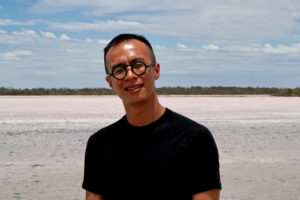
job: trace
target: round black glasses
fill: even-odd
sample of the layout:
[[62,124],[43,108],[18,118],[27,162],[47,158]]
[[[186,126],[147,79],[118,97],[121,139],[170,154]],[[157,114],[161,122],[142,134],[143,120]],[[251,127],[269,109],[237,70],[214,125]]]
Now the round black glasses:
[[129,65],[118,65],[114,67],[113,66],[112,73],[108,74],[108,76],[112,76],[118,80],[123,80],[127,75],[127,67],[130,66],[132,71],[135,75],[140,76],[146,73],[147,68],[155,64],[156,63],[151,63],[150,65],[146,65],[145,63],[141,61],[138,61],[134,63]]

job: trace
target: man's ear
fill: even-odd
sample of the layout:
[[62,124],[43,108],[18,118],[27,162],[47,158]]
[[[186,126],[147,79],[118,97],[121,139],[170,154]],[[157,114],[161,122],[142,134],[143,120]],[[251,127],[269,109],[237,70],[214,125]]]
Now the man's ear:
[[160,76],[160,65],[157,61],[155,64],[155,70],[154,68],[155,74],[155,80],[158,80]]
[[106,76],[106,80],[109,85],[111,89],[113,89],[112,82],[110,78],[110,76]]

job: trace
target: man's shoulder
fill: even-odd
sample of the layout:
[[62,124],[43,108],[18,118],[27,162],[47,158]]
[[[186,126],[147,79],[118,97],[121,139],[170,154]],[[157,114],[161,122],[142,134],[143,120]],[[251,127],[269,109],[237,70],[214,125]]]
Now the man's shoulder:
[[188,117],[173,111],[169,109],[168,110],[168,116],[173,128],[183,129],[189,130],[189,132],[210,132],[208,129],[208,128],[201,124]]
[[185,148],[194,151],[198,151],[197,149],[203,150],[201,149],[205,148],[216,149],[216,145],[212,134],[209,129],[205,126],[197,122],[190,118],[180,114],[173,111],[168,112],[169,123],[170,125],[168,131],[169,138],[171,142],[175,142],[177,144],[182,148]]
[[115,122],[107,126],[102,128],[90,136],[89,141],[98,142],[103,142],[110,138],[113,133],[117,133],[122,127],[123,121],[124,121],[124,117],[122,117],[122,118]]

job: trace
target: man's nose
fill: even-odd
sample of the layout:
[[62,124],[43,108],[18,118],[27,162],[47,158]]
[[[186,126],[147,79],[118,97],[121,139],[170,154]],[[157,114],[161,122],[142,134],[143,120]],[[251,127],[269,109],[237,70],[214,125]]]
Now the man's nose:
[[127,70],[127,74],[125,78],[126,80],[130,79],[138,77],[137,76],[137,75],[133,73],[132,69],[133,68],[129,66],[125,69]]

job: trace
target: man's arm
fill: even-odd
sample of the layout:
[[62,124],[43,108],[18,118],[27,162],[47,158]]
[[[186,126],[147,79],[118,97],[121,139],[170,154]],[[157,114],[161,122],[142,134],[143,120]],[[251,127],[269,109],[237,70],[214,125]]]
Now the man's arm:
[[211,190],[210,190],[203,192],[195,194],[192,196],[192,200],[219,200],[220,193],[220,189],[213,189]]
[[104,200],[103,196],[101,195],[95,194],[87,190],[86,191],[86,200]]

